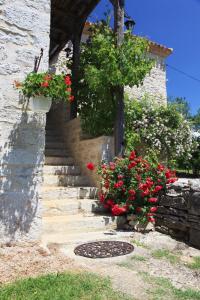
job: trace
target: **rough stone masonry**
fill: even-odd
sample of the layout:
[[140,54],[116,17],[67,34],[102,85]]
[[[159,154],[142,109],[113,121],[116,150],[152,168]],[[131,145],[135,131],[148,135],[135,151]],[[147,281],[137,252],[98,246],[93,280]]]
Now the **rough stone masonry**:
[[200,249],[200,179],[195,179],[191,180],[185,179],[179,179],[179,181],[175,183],[170,186],[166,195],[162,195],[159,202],[159,207],[156,218],[156,229],[162,232],[169,234],[173,236],[184,240],[194,246]]
[[0,243],[7,242],[13,240],[37,240],[41,228],[40,223],[41,219],[40,214],[39,188],[42,180],[42,170],[44,154],[45,132],[46,114],[34,113],[23,109],[23,104],[18,92],[13,87],[14,80],[19,80],[24,79],[25,75],[33,70],[34,62],[34,57],[40,53],[40,49],[44,48],[44,57],[42,61],[41,70],[47,70],[48,66],[49,37],[50,27],[50,1],[46,0],[0,0]]

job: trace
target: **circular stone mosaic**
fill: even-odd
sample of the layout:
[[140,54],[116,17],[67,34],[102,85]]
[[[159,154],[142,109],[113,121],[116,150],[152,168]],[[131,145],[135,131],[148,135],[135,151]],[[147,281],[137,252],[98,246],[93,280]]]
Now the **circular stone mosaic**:
[[106,258],[119,256],[126,255],[130,253],[134,250],[134,246],[126,242],[114,241],[100,241],[96,242],[86,243],[75,248],[74,253],[77,255],[90,258]]

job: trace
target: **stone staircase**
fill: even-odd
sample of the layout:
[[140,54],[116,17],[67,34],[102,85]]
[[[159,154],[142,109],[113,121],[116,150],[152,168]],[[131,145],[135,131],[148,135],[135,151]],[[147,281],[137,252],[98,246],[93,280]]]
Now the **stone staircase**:
[[97,188],[90,186],[88,178],[81,175],[80,167],[76,165],[68,149],[66,149],[60,133],[54,129],[47,129],[46,131],[45,167],[44,165],[44,181],[42,189],[43,219],[43,231],[42,240],[44,244],[53,243],[77,243],[87,241],[91,235],[94,236],[99,236],[107,230],[115,228],[115,219],[105,214],[103,209],[97,200]]

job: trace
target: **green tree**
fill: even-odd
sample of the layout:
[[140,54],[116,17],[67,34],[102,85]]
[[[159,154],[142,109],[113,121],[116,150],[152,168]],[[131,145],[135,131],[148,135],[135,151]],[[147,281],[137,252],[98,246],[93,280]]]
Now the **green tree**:
[[200,129],[200,107],[197,111],[197,113],[192,117],[192,121],[194,125],[195,129],[198,129],[196,130]]
[[168,100],[170,104],[171,105],[176,108],[176,110],[184,116],[184,118],[189,119],[191,117],[190,110],[190,106],[188,102],[185,97],[177,97],[175,98],[169,98]]
[[93,136],[97,136],[105,134],[112,134],[113,132],[116,109],[115,91],[120,86],[139,86],[143,81],[147,73],[149,73],[154,63],[147,55],[149,47],[148,41],[142,38],[133,36],[130,32],[126,32],[123,43],[118,47],[116,47],[116,37],[112,29],[104,22],[101,22],[92,26],[91,29],[90,37],[87,43],[82,45],[82,48],[80,60],[80,76],[78,92],[78,110],[81,117],[82,126],[83,130]]

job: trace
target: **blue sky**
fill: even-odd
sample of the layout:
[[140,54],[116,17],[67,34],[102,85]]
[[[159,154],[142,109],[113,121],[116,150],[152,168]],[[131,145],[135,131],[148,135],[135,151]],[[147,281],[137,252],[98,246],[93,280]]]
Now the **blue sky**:
[[[193,80],[167,67],[167,84],[168,96],[177,97],[185,97],[190,104],[192,113],[195,113],[198,108],[200,108],[200,33],[200,0],[126,0],[126,9],[128,14],[136,21],[136,25],[134,31],[137,35],[145,36],[156,42],[163,44],[174,49],[173,53],[167,60],[168,64],[198,79],[199,81]],[[108,0],[102,0],[91,15],[93,20],[101,18],[109,2]]]

